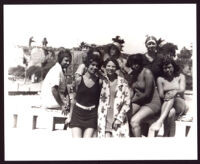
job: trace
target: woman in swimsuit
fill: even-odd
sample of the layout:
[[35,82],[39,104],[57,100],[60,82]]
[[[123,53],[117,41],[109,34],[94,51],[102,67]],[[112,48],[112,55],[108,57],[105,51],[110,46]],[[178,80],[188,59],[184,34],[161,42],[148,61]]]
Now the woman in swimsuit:
[[134,55],[130,55],[127,61],[127,67],[129,67],[132,69],[130,87],[131,87],[132,95],[131,101],[132,105],[131,114],[129,111],[129,116],[131,128],[132,133],[134,137],[141,137],[141,124],[148,118],[150,118],[154,116],[158,113],[160,112],[161,103],[160,98],[158,94],[157,87],[156,89],[155,84],[154,77],[150,69],[144,67],[143,62],[143,54],[132,54]]
[[97,70],[100,69],[101,65],[100,51],[99,51],[95,49],[90,49],[92,50],[88,51],[86,60],[85,64],[87,69],[86,73],[78,78],[76,78],[76,93],[74,107],[72,112],[72,116],[70,124],[70,126],[72,129],[72,136],[75,138],[81,138],[92,137],[94,133],[97,128],[97,110],[99,99],[101,86],[99,78],[96,75]]
[[[178,66],[173,59],[167,56],[165,57],[167,58],[163,58],[162,65],[162,76],[157,78],[157,83],[159,94],[163,102],[161,110],[161,114],[159,118],[151,125],[148,136],[153,137],[156,135],[161,127],[165,120],[168,116],[171,110],[175,112],[177,116],[183,115],[187,112],[187,108],[184,100],[185,82],[185,77],[184,75],[180,73],[180,70]],[[174,136],[175,134],[175,118],[173,118],[172,121],[164,124],[164,136]]]

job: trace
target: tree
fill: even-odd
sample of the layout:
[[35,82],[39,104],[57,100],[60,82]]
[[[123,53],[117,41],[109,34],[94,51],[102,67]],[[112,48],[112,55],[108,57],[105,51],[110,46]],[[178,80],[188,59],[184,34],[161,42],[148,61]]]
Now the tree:
[[188,58],[189,60],[192,56],[192,50],[190,50],[185,47],[183,47],[180,52],[180,53],[176,55],[181,59],[186,59],[186,62]]
[[24,78],[25,76],[25,68],[21,66],[18,65],[17,67],[13,67],[9,68],[8,73],[10,75],[12,75],[19,78]]
[[192,54],[192,49],[190,50],[185,47],[183,47],[180,52],[181,53],[177,54],[177,59],[176,61],[179,65],[182,70],[182,73],[185,75],[186,79],[186,89],[191,90],[192,90],[192,80],[193,82],[192,73],[192,58],[191,60]]
[[178,49],[177,45],[176,45],[172,43],[170,43],[168,42],[161,46],[160,46],[163,41],[164,40],[160,39],[158,41],[158,52],[162,53],[163,54],[168,55],[173,58],[176,56],[176,50]]

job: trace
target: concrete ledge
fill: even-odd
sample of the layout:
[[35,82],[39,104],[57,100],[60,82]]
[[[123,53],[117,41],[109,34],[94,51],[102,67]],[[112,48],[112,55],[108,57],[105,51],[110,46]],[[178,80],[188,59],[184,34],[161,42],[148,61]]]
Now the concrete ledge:
[[55,124],[58,123],[62,123],[64,124],[66,119],[69,117],[68,115],[66,116],[61,113],[61,110],[53,110],[41,108],[29,108],[31,109],[26,112],[21,111],[17,111],[13,112],[13,128],[17,128],[18,126],[19,121],[25,121],[23,122],[27,125],[26,128],[31,129],[33,130],[37,128],[37,121],[38,117],[45,117],[48,122],[48,127],[46,128],[52,131],[55,130]]

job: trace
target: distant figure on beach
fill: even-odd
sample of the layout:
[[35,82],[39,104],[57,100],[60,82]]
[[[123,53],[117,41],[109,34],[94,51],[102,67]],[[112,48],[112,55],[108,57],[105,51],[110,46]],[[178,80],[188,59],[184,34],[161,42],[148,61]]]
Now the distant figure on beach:
[[29,39],[29,47],[31,47],[32,42],[36,42],[33,40],[33,36],[32,35]]
[[42,46],[44,47],[47,47],[48,42],[46,37],[45,36],[42,42]]
[[71,54],[69,50],[61,50],[58,54],[58,60],[56,64],[50,69],[45,78],[43,82],[41,93],[42,106],[49,109],[61,109],[63,114],[65,115],[69,113],[70,109],[70,100],[67,87],[67,80],[65,75],[68,67],[70,65],[72,58]]

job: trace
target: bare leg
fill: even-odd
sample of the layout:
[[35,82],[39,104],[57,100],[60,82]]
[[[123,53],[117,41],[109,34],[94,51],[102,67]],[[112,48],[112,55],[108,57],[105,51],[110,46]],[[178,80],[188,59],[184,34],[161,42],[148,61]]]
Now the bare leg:
[[168,129],[168,135],[167,133],[165,134],[164,132],[164,136],[173,137],[175,136],[176,126],[175,122],[176,116],[176,115],[180,116],[186,113],[188,109],[187,109],[184,99],[180,98],[175,98],[174,103],[174,105],[173,112],[170,112],[167,119],[166,120],[166,125]]
[[174,137],[175,135],[176,128],[175,117],[174,118],[174,119],[170,121],[170,125],[169,128],[170,126],[169,137]]
[[158,131],[154,130],[153,125],[156,123],[151,124],[151,125],[148,131],[148,137],[156,137],[158,133]]
[[83,138],[92,138],[93,135],[95,131],[94,128],[89,128],[85,129],[83,134]]
[[111,132],[107,132],[105,133],[106,137],[107,138],[111,138],[112,136]]
[[138,109],[139,110],[141,106],[137,104],[132,103],[132,115],[134,115],[137,111],[138,113]]
[[138,112],[134,115],[133,116],[131,119],[131,129],[134,137],[141,137],[141,124],[143,120],[150,116],[154,114],[154,113],[151,108],[150,108],[146,106],[142,106]]
[[169,113],[167,118],[165,119],[164,124],[164,137],[169,137],[170,136],[170,132],[172,136],[173,132],[175,136],[175,118],[176,112],[174,108],[172,108]]
[[155,137],[160,129],[164,121],[168,115],[174,103],[174,99],[169,99],[171,100],[165,101],[164,102],[161,108],[161,114],[159,118],[150,126],[149,130],[148,137]]
[[163,123],[166,117],[168,116],[169,112],[173,106],[174,104],[174,99],[169,99],[171,100],[165,101],[164,102],[161,108],[161,115],[158,120],[159,121]]
[[137,104],[132,103],[131,106],[131,110],[130,110],[127,112],[128,120],[131,120],[132,116],[140,109],[140,106]]
[[95,138],[97,137],[97,130],[95,130],[92,137]]
[[130,137],[134,137],[133,136],[131,129],[131,125],[130,122],[132,117],[140,108],[140,106],[136,104],[132,103],[131,105],[131,109],[127,112],[127,114],[129,125]]
[[176,113],[179,117],[180,116],[184,114],[187,113],[188,108],[186,106],[185,100],[179,97],[177,97],[176,99],[175,97],[174,104],[174,108],[176,109]]
[[83,137],[82,133],[82,129],[78,127],[74,127],[73,129],[72,127],[72,137],[75,138],[82,138]]

